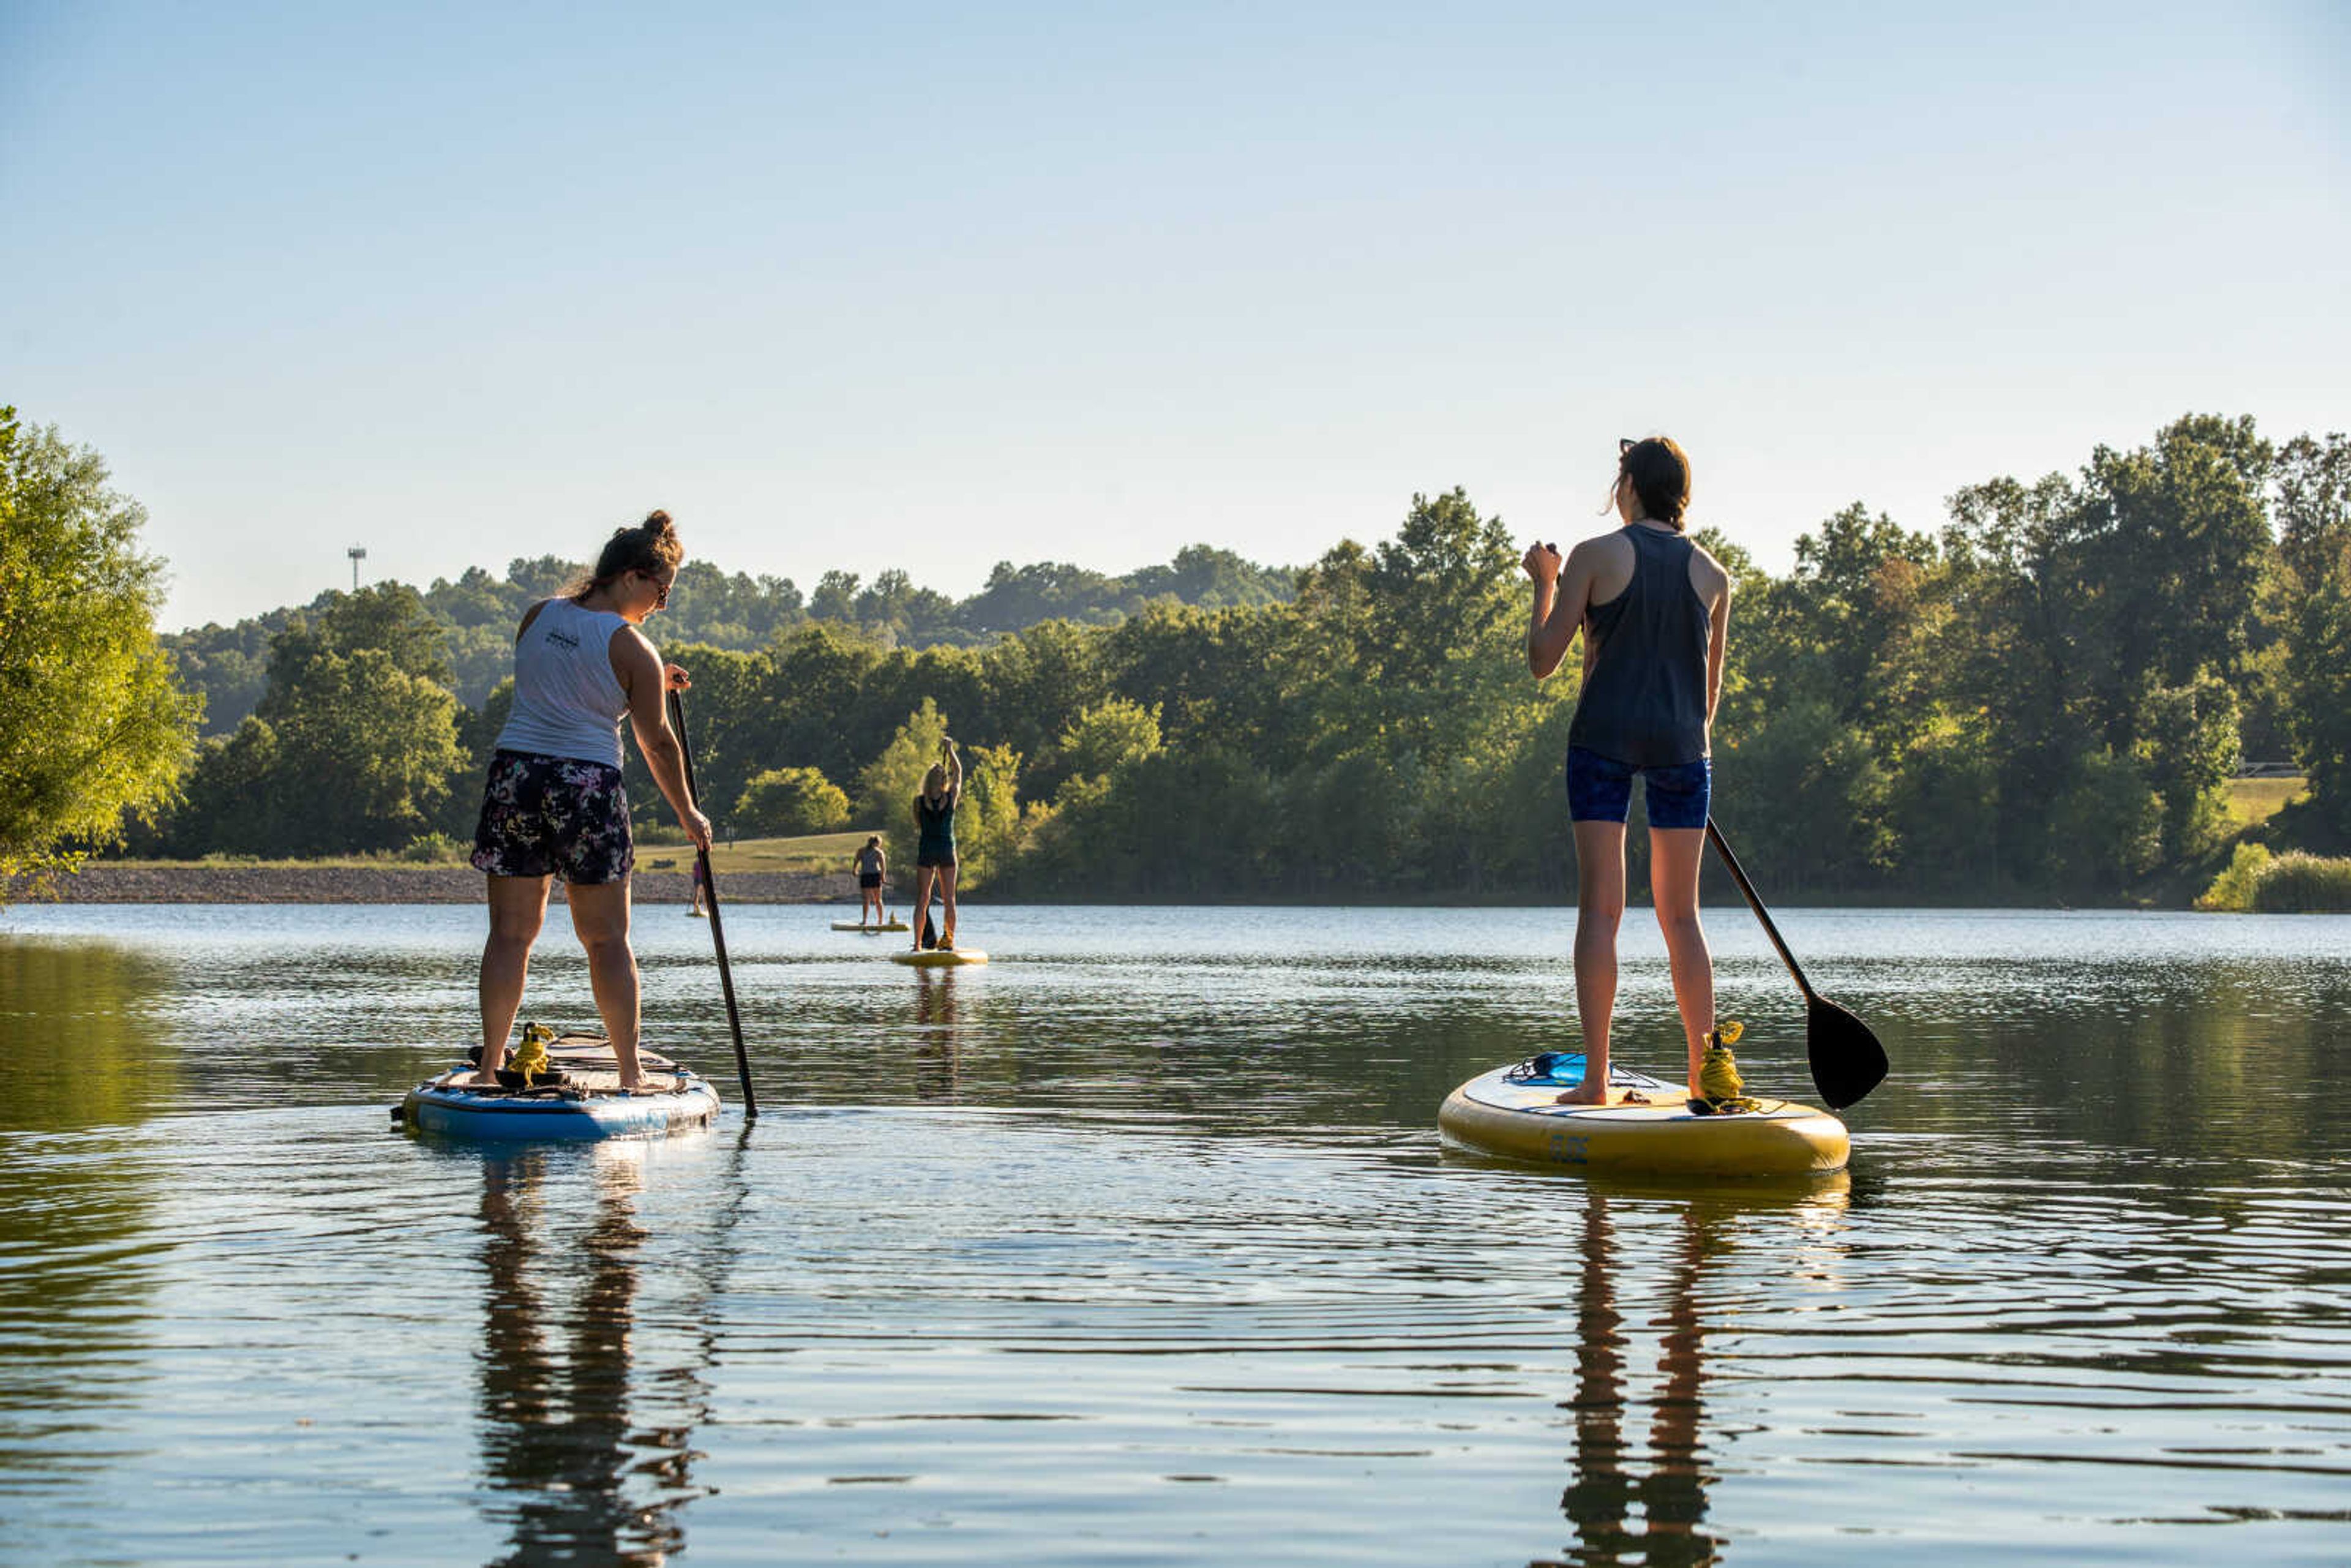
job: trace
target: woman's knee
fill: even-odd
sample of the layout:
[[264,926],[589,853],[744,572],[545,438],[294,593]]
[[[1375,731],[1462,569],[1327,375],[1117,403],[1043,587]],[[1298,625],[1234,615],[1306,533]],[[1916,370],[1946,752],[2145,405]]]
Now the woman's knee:
[[1582,936],[1588,932],[1612,936],[1619,929],[1625,908],[1625,901],[1621,890],[1593,889],[1579,900],[1578,934]]
[[494,917],[486,944],[486,950],[504,956],[527,956],[534,946],[540,931],[540,923],[537,920],[515,920],[503,922]]
[[1660,906],[1657,912],[1657,919],[1662,933],[1669,947],[1685,945],[1704,946],[1705,938],[1700,916],[1696,907],[1671,910]]

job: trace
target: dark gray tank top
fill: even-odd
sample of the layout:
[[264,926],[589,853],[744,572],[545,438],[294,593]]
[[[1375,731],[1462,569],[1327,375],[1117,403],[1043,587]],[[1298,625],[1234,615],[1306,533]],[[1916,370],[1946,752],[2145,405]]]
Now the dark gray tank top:
[[1596,639],[1598,652],[1572,722],[1569,743],[1634,767],[1667,767],[1697,761],[1708,755],[1706,685],[1710,611],[1688,581],[1692,544],[1684,537],[1634,524],[1624,530],[1636,552],[1635,571],[1625,591],[1611,601],[1590,608],[1585,635]]

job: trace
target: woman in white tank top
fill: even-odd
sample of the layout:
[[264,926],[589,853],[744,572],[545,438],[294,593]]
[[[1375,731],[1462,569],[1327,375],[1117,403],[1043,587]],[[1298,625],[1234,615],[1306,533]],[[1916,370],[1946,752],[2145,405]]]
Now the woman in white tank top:
[[708,850],[712,831],[685,783],[679,743],[666,722],[664,694],[689,685],[684,669],[664,664],[638,627],[665,603],[684,553],[667,513],[655,511],[640,526],[616,530],[590,572],[527,613],[517,633],[515,700],[489,769],[472,862],[486,873],[490,929],[479,969],[483,1046],[476,1082],[496,1083],[525,987],[529,955],[542,925],[554,875],[563,876],[572,925],[588,955],[593,993],[626,1090],[647,1087],[639,1059],[640,986],[629,936],[629,875],[633,864],[626,794],[622,782],[622,719],[628,719],[656,783],[698,850]]

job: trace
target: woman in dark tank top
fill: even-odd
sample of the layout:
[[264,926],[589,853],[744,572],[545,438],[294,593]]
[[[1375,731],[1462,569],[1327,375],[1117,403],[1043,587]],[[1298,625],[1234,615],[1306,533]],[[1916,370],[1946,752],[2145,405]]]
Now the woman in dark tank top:
[[1577,546],[1563,559],[1554,545],[1535,543],[1522,562],[1534,585],[1527,656],[1538,679],[1555,672],[1580,631],[1583,640],[1583,685],[1570,734],[1567,780],[1576,854],[1579,907],[1573,964],[1587,1069],[1581,1085],[1560,1097],[1564,1103],[1606,1103],[1611,1025],[1617,977],[1616,938],[1625,898],[1625,838],[1634,779],[1644,782],[1651,837],[1652,889],[1684,1030],[1690,1097],[1699,1099],[1699,1063],[1716,1040],[1712,966],[1698,910],[1698,873],[1710,799],[1710,725],[1720,687],[1729,598],[1729,576],[1713,558],[1685,537],[1690,483],[1688,462],[1676,443],[1661,437],[1622,442],[1612,502],[1624,526]]

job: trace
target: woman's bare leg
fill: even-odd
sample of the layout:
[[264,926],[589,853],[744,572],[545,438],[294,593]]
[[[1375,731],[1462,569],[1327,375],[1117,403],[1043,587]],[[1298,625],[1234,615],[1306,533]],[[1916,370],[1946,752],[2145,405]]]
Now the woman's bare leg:
[[1587,1066],[1581,1085],[1559,1097],[1562,1103],[1606,1103],[1609,1069],[1610,1033],[1617,979],[1617,936],[1625,902],[1625,823],[1602,821],[1575,821],[1573,825],[1577,861],[1579,908],[1574,946],[1574,969],[1579,1016]]
[[944,900],[944,923],[941,934],[941,946],[953,947],[956,924],[956,890],[958,865],[949,864],[937,869]]
[[492,874],[486,877],[490,928],[482,956],[478,984],[483,1053],[474,1082],[494,1085],[525,989],[528,957],[542,924],[551,881],[548,877],[513,877]]
[[928,917],[932,883],[937,868],[923,866],[917,869],[915,897],[913,911],[910,915],[910,925],[914,933],[914,947],[919,951],[922,946],[922,927]]
[[1686,1036],[1689,1094],[1698,1098],[1699,1072],[1708,1036],[1714,1028],[1715,997],[1710,953],[1699,917],[1698,900],[1699,872],[1705,845],[1705,829],[1651,829],[1652,887],[1656,915],[1667,949],[1673,985]]
[[641,1026],[641,984],[629,937],[631,908],[629,879],[625,875],[614,883],[572,886],[567,888],[571,922],[588,958],[591,986],[601,1020],[617,1059],[622,1088],[633,1090],[644,1084],[638,1050]]

